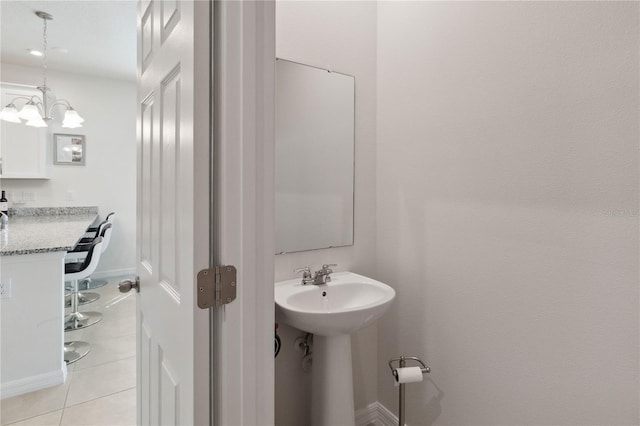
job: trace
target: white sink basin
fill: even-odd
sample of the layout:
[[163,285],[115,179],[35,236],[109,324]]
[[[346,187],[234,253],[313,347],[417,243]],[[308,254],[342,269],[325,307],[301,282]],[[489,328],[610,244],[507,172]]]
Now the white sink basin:
[[340,272],[331,274],[331,282],[321,285],[301,285],[301,279],[290,280],[276,283],[275,288],[275,300],[277,307],[277,319],[298,329],[322,336],[348,335],[374,322],[384,314],[395,297],[395,292],[390,286],[375,280],[350,272]]

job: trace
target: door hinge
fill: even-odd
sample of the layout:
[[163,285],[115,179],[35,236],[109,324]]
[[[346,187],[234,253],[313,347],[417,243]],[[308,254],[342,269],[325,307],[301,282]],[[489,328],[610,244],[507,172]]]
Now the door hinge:
[[236,270],[235,266],[227,265],[201,270],[197,275],[197,284],[198,292],[197,303],[200,308],[206,309],[227,304],[236,299]]

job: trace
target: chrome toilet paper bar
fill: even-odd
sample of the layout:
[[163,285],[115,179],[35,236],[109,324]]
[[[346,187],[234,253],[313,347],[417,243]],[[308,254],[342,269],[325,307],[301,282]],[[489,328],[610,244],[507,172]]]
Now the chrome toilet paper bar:
[[[404,356],[390,360],[388,365],[397,383],[399,380],[397,368],[406,368],[408,360],[414,361],[420,364],[420,369],[423,375],[431,372],[431,369],[423,361],[416,357],[412,356]],[[399,426],[405,426],[405,383],[399,383]],[[396,361],[398,363],[398,367],[393,368]]]
[[[431,368],[427,366],[423,361],[416,357],[410,356],[401,356],[401,357],[390,360],[388,364],[390,369],[396,380],[398,379],[396,368],[402,368],[406,367],[406,361],[411,360],[415,361],[420,364],[423,375],[431,372]],[[398,361],[398,367],[394,368],[393,363]]]

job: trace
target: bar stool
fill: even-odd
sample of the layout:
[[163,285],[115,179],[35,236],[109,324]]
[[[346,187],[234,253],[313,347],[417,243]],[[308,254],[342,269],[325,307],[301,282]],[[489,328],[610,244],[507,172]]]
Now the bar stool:
[[65,263],[65,281],[69,281],[72,283],[71,306],[71,313],[65,316],[65,331],[75,330],[93,325],[102,319],[102,314],[98,312],[78,312],[78,281],[87,277],[93,273],[98,265],[101,254],[104,241],[102,237],[96,237],[93,241],[83,262]]
[[111,212],[106,216],[104,221],[99,225],[95,227],[91,227],[86,230],[85,232],[89,234],[93,233],[95,238],[98,234],[100,225],[101,225],[106,222],[107,223],[113,223],[113,217],[115,214],[115,212]]
[[[89,277],[79,283],[79,290],[86,290],[95,289],[103,286],[108,284],[108,280],[102,279],[93,279]],[[115,212],[110,212],[106,217],[103,223],[105,222],[111,224],[113,228],[115,221]],[[107,240],[103,252],[107,249],[109,244],[109,240]],[[92,232],[90,231],[98,228],[89,228],[86,232]]]
[[[112,223],[103,223],[100,227],[100,231],[99,236],[103,238],[101,253],[105,252],[108,246],[111,237],[112,227]],[[99,293],[81,291],[79,284],[78,291],[78,304],[82,305],[90,303],[99,299],[100,297]],[[78,257],[81,259],[86,257],[91,244],[79,244],[74,247],[74,249],[68,252],[68,257]],[[65,307],[70,307],[71,301],[65,303]]]

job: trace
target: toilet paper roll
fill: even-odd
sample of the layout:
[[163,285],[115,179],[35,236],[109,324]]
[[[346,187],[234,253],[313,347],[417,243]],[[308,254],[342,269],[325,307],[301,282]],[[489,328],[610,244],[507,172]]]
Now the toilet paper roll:
[[423,381],[423,376],[421,368],[416,366],[417,367],[410,367],[398,368],[395,370],[397,373],[397,383],[408,383],[419,382]]

